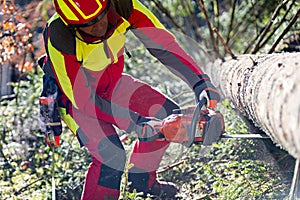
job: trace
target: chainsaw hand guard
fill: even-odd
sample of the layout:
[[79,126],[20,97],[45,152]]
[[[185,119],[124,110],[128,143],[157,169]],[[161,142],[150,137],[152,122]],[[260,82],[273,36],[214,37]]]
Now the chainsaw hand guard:
[[206,99],[201,99],[198,103],[194,111],[192,119],[191,128],[191,132],[188,132],[189,136],[189,141],[183,145],[189,147],[194,143],[199,143],[208,146],[212,145],[213,143],[218,141],[225,130],[224,120],[223,116],[220,112],[211,110],[210,109],[202,110],[203,106],[207,103]]

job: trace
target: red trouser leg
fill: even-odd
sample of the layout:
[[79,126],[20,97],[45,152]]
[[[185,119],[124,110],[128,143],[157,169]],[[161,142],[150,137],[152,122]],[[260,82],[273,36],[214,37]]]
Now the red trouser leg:
[[[100,200],[108,197],[117,199],[119,195],[120,182],[126,160],[126,153],[119,139],[115,130],[112,125],[96,118],[87,116],[83,113],[75,109],[69,109],[69,114],[65,118],[72,116],[73,120],[64,120],[69,127],[75,132],[83,145],[86,146],[93,158],[93,161],[88,170],[82,198],[83,200],[98,199]],[[115,88],[111,91],[109,100],[114,103],[137,112],[141,115],[154,117],[162,119],[171,114],[173,109],[178,109],[177,105],[165,96],[148,85],[135,79],[127,75],[123,75]],[[138,187],[149,188],[156,179],[156,171],[163,156],[169,144],[168,142],[155,141],[142,143],[137,141],[131,156],[130,162],[134,164],[134,168],[130,171],[129,181],[131,181]],[[74,122],[79,128],[74,128]],[[118,121],[115,122],[118,126]],[[139,178],[142,174],[142,179]]]
[[133,151],[130,158],[130,163],[134,164],[134,167],[130,170],[129,177],[129,181],[132,182],[132,187],[137,189],[141,191],[147,191],[152,185],[156,180],[156,171],[158,168],[163,156],[169,145],[169,142],[165,141],[142,142],[136,141]]
[[[113,126],[110,124],[92,117],[87,116],[83,113],[73,108],[70,113],[74,121],[79,127],[76,131],[77,136],[81,142],[89,151],[92,157],[92,162],[89,167],[86,177],[83,194],[82,195],[82,200],[93,200],[114,199],[118,199],[120,192],[120,183],[126,161],[126,153]],[[71,129],[72,123],[67,123],[72,120],[65,121]],[[64,118],[70,117],[68,114]]]
[[[163,119],[172,113],[173,109],[179,109],[178,105],[156,90],[150,86],[131,77],[126,75],[123,75],[112,96],[112,101],[122,106],[127,107],[143,116],[148,116]],[[136,141],[132,155],[131,153],[130,161],[134,166],[130,171],[129,176],[129,180],[136,189],[143,191],[145,191],[150,188],[156,179],[156,171],[168,146],[170,142],[164,141],[142,142]]]
[[[84,187],[81,200],[92,200],[113,199],[118,199],[120,193],[119,189],[115,189],[99,185],[100,176],[102,167],[101,169],[102,164],[97,160],[94,157],[93,160],[89,167],[86,177]],[[116,183],[119,184],[119,181]],[[113,181],[115,180],[110,180]]]

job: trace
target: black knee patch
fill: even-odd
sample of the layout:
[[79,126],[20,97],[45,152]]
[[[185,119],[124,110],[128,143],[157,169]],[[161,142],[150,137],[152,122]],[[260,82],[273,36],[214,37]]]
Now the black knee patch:
[[149,175],[150,174],[145,171],[141,169],[135,167],[131,168],[129,173],[128,174],[128,181],[131,182],[130,188],[131,190],[135,189],[139,192],[140,191],[144,191],[144,192],[148,190]]
[[119,135],[111,135],[111,136],[104,138],[99,142],[98,147],[98,151],[101,156],[103,160],[103,164],[118,171],[123,171],[126,163],[126,153],[122,144],[118,136]]
[[118,135],[111,135],[111,136],[104,138],[99,142],[98,147],[98,151],[102,158],[103,159],[100,172],[100,176],[98,181],[98,185],[109,188],[119,190],[120,186],[121,179],[124,169],[126,162],[126,153],[122,144],[120,140],[119,139]]
[[119,190],[120,188],[121,179],[123,172],[124,171],[119,171],[109,167],[104,164],[101,165],[100,176],[98,181],[98,185],[109,188]]

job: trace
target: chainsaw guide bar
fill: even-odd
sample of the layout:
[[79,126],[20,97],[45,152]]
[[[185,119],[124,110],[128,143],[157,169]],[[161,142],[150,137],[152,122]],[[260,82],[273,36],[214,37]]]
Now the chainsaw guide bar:
[[270,139],[270,137],[268,135],[264,134],[232,134],[228,135],[230,134],[226,135],[228,134],[224,134],[219,137],[221,138],[226,138],[230,139],[231,138],[235,139],[239,138],[244,139]]

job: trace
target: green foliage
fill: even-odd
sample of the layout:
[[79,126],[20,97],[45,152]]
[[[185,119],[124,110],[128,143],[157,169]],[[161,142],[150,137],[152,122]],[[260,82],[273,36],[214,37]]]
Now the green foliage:
[[10,101],[2,102],[0,107],[1,115],[0,136],[0,149],[1,175],[0,184],[1,188],[0,199],[24,199],[29,197],[34,200],[47,199],[51,199],[51,191],[52,165],[55,164],[55,172],[54,174],[58,199],[77,199],[81,196],[82,185],[89,162],[90,158],[86,150],[80,148],[74,136],[65,128],[62,137],[62,142],[61,146],[55,149],[55,160],[53,163],[51,149],[46,145],[44,135],[41,131],[39,116],[39,105],[38,98],[41,91],[41,73],[37,74],[29,74],[25,80],[20,81],[20,85],[16,84],[15,91],[17,98]]
[[[253,139],[249,140],[241,139],[221,139],[218,143],[210,147],[197,146],[195,145],[188,149],[177,151],[182,153],[178,159],[184,161],[184,163],[164,172],[159,175],[165,179],[175,182],[179,185],[181,190],[179,195],[179,199],[233,199],[283,199],[288,195],[289,187],[286,171],[280,170],[273,156],[267,149],[263,141]],[[220,107],[226,118],[227,131],[229,134],[242,133],[247,133],[247,127],[242,119],[236,115],[225,100]],[[235,126],[231,126],[231,121],[235,122]]]
[[[231,0],[221,1],[212,0],[203,2],[206,9],[208,17],[211,27],[215,27],[231,50],[236,54],[250,53],[254,48],[259,36],[264,30],[271,19],[276,9],[282,2],[281,0],[267,1],[269,0],[251,0],[243,1]],[[169,28],[171,25],[173,31],[186,32],[184,33],[198,42],[213,59],[215,58],[213,50],[213,44],[210,33],[204,13],[200,8],[199,3],[201,1],[180,1],[176,0],[162,1],[159,5],[166,9],[158,8],[157,0],[151,0],[144,3],[157,13],[157,16],[163,21],[168,23]],[[289,24],[292,18],[296,13],[300,3],[297,1],[290,1],[284,6],[282,6],[279,12],[272,21],[272,25],[259,46],[259,52],[266,53],[278,37]],[[217,36],[213,33],[214,38],[216,38],[218,48],[222,55],[226,54],[225,50]],[[290,29],[290,31],[299,30],[299,23],[295,23]],[[178,27],[182,28],[180,31]],[[169,18],[170,15],[172,19]]]
[[[289,156],[290,169],[284,166],[278,167],[281,163],[277,162],[275,156],[269,151],[266,143],[260,140],[227,139],[223,139],[210,148],[195,145],[188,149],[179,144],[171,144],[162,162],[159,177],[165,180],[174,182],[180,186],[180,192],[177,199],[247,199],[284,199],[288,194],[289,190],[290,174],[293,170],[294,160]],[[193,95],[183,82],[177,82],[178,85],[174,85],[174,79],[173,75],[163,69],[161,65],[146,52],[139,45],[132,53],[132,58],[127,60],[127,72],[132,74],[153,85],[160,89],[167,94],[178,97],[177,100],[181,105],[193,104]],[[224,100],[219,107],[224,116],[226,124],[226,132],[229,134],[246,134],[250,131],[247,124],[235,112],[232,108],[229,101]],[[130,193],[126,192],[126,197],[130,199],[134,198],[138,198],[136,193]],[[181,97],[181,91],[185,91],[189,95]],[[169,89],[163,91],[165,83]],[[169,167],[174,165],[176,167]]]
[[[41,91],[41,72],[37,74],[30,74],[23,80],[15,85],[17,98],[10,101],[1,102],[0,113],[1,122],[0,127],[0,199],[51,199],[51,180],[54,175],[57,199],[79,199],[81,194],[86,171],[91,160],[89,155],[85,148],[80,148],[76,138],[65,127],[61,138],[62,142],[61,146],[55,149],[54,157],[50,148],[46,146],[43,134],[40,129],[38,97]],[[179,144],[171,144],[161,164],[159,176],[162,179],[175,182],[180,188],[179,199],[283,199],[288,195],[293,163],[293,159],[284,154],[284,162],[291,167],[283,166],[274,154],[280,151],[273,145],[271,153],[269,142],[258,140],[223,139],[211,147],[194,146],[186,148]],[[229,28],[232,6],[231,1],[220,1],[219,25],[218,29],[223,36],[229,35],[228,43],[235,52],[243,52],[252,39],[262,31],[279,1],[250,1],[239,1],[235,15],[233,29]],[[172,98],[182,106],[194,104],[194,97],[192,92],[185,83],[169,72],[138,43],[131,40],[128,46],[132,57],[126,61],[126,72],[150,84]],[[202,64],[206,62],[211,52],[211,43],[206,46],[209,35],[208,28],[201,25],[205,24],[203,13],[193,13],[199,16],[202,38],[198,38],[193,35],[180,37],[178,39],[191,55]],[[163,6],[168,7],[171,15],[176,17],[176,21],[183,26],[187,21],[192,22],[189,6],[192,12],[197,12],[197,1],[186,1],[170,0],[168,1],[161,1]],[[248,127],[231,107],[228,101],[224,101],[219,107],[225,118],[226,124],[226,132],[231,134],[240,133],[248,133]],[[124,174],[120,199],[143,199],[141,194],[136,192],[128,192],[128,183]],[[204,1],[209,11],[213,25],[217,27],[217,20],[211,14],[217,1]],[[131,136],[123,145],[128,153],[132,150],[132,145],[135,137]],[[146,4],[154,9],[154,1],[145,1]],[[173,29],[174,33],[178,34],[181,30]],[[55,172],[51,171],[53,163],[55,167]],[[288,16],[295,14],[293,9]],[[284,28],[278,28],[279,33]],[[285,13],[283,9],[281,15]],[[285,25],[289,22],[285,21]],[[189,40],[193,40],[193,44]]]
[[[172,144],[164,157],[160,170],[159,177],[165,180],[174,182],[181,188],[177,199],[235,199],[239,198],[260,199],[281,199],[288,195],[288,180],[286,174],[279,169],[274,158],[266,149],[265,145],[261,141],[253,140],[224,139],[210,148],[194,145],[190,148],[186,148],[179,144]],[[43,133],[40,132],[38,117],[39,108],[37,98],[41,90],[41,74],[35,75],[30,73],[28,80],[19,82],[18,99],[2,103],[1,110],[1,121],[6,123],[1,124],[0,134],[1,138],[1,191],[1,199],[51,199],[52,157],[52,150],[46,146]],[[65,128],[63,133],[61,146],[55,149],[55,182],[57,199],[78,199],[81,195],[85,174],[91,158],[85,148],[80,148],[75,137]],[[151,71],[141,62],[137,61],[135,66],[135,59],[128,59],[129,72],[151,83],[171,96],[177,96],[177,100],[183,105],[189,98],[189,104],[193,104],[193,96],[191,92],[186,96],[181,96],[182,88],[188,91],[184,83],[180,81],[173,85],[173,75],[161,69],[161,65],[146,55],[142,61],[151,67]],[[238,133],[248,133],[247,126],[232,110],[228,101],[224,101],[219,108],[224,115],[226,123],[226,131],[231,134]],[[134,191],[130,193],[127,189],[129,184],[126,179],[126,173],[121,186],[122,190],[120,199],[143,199],[141,194]],[[128,153],[132,150],[135,137],[131,135],[123,145]],[[132,54],[142,54],[143,50],[136,49]],[[167,167],[175,164],[175,167]],[[152,73],[151,77],[148,73]]]

